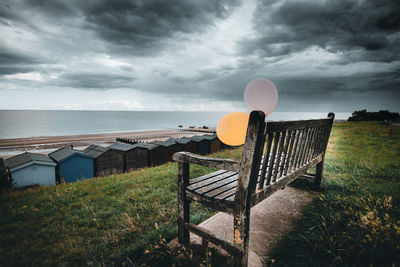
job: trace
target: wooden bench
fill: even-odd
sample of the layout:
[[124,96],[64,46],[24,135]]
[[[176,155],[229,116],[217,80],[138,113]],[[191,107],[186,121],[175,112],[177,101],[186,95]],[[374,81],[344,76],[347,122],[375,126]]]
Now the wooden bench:
[[[249,240],[250,208],[299,177],[305,175],[314,178],[317,186],[321,187],[324,157],[334,117],[334,113],[329,113],[327,119],[292,121],[265,122],[264,112],[254,110],[250,115],[245,143],[243,149],[242,158],[240,162],[229,159],[208,158],[187,152],[179,152],[174,154],[173,159],[178,162],[178,242],[186,246],[190,245],[189,231],[202,238],[203,246],[208,246],[209,242],[221,247],[234,257],[235,266],[247,266],[248,248]],[[233,215],[234,221],[234,241],[230,242],[200,227],[189,222],[190,206],[191,200],[204,205]],[[189,181],[189,163],[220,169],[215,172],[193,179]],[[312,166],[316,166],[316,173],[312,175],[306,173]]]

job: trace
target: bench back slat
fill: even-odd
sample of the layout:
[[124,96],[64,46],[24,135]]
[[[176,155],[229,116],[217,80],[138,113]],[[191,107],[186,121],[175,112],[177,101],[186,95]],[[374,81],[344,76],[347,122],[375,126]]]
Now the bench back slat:
[[275,163],[278,144],[280,136],[280,132],[276,132],[273,138],[273,147],[271,155],[268,159],[267,165],[268,171],[266,179],[267,180],[267,184],[268,186],[271,182],[271,178],[273,174],[273,168]]
[[287,155],[285,162],[285,166],[283,171],[283,175],[287,175],[289,169],[293,154],[293,146],[295,141],[296,135],[296,130],[290,130],[289,141],[289,145]]
[[269,159],[271,155],[272,142],[273,138],[273,133],[269,133],[266,137],[267,142],[265,145],[265,150],[264,156],[262,161],[262,165],[260,173],[260,181],[258,185],[258,189],[261,190],[263,187],[266,175]]
[[[258,170],[258,182],[257,187],[259,190],[274,183],[305,165],[313,161],[322,154],[322,156],[325,152],[333,120],[333,116],[327,119],[292,121],[267,122],[265,127],[265,143],[260,144],[262,145],[263,155],[257,166]],[[256,149],[247,147],[245,143],[244,153],[246,149]],[[246,137],[246,144],[248,141]]]

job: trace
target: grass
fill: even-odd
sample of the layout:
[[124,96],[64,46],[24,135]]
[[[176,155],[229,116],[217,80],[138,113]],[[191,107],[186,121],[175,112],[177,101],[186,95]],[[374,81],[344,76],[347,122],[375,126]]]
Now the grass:
[[[55,186],[43,186],[24,190],[5,192],[0,199],[0,265],[64,265],[68,266],[87,265],[139,265],[143,264],[164,266],[174,264],[183,265],[194,264],[189,257],[175,258],[165,249],[166,241],[175,237],[177,233],[176,219],[177,213],[177,163],[168,163],[161,166],[144,169],[120,175],[85,180],[80,182]],[[197,224],[211,216],[215,212],[199,205],[192,205],[192,221]],[[193,165],[190,170],[192,178],[212,171],[212,169]],[[240,157],[240,150],[219,152],[214,156],[235,158]]]
[[[27,190],[5,192],[0,198],[0,266],[41,265],[63,265],[67,266],[94,265],[144,265],[149,266],[196,265],[185,251],[176,256],[167,251],[165,243],[177,235],[176,220],[176,193],[177,163],[169,163],[158,167],[145,169],[120,175],[92,179],[75,183],[55,186],[31,188]],[[325,169],[324,192],[304,211],[304,215],[291,232],[277,246],[267,265],[305,265],[309,266],[344,265],[400,265],[400,259],[400,127],[379,126],[372,123],[346,123],[334,123],[326,158]],[[197,224],[212,215],[213,211],[198,205],[192,205],[192,221]],[[214,156],[239,159],[241,153],[240,148],[219,153]],[[191,176],[197,176],[211,171],[211,169],[191,165]]]
[[313,266],[398,266],[400,262],[400,127],[377,126],[373,123],[335,123],[330,138],[324,171],[324,192],[305,210],[301,220],[296,224],[295,229],[282,240],[273,252],[269,265],[278,266],[290,266],[294,265]]

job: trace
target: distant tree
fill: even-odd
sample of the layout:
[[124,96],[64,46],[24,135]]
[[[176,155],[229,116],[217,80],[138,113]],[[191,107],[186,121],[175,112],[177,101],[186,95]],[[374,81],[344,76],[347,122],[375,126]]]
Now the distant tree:
[[352,116],[348,118],[348,121],[386,121],[395,122],[400,121],[400,113],[390,112],[387,110],[381,110],[378,112],[369,112],[365,109],[361,110],[352,112]]

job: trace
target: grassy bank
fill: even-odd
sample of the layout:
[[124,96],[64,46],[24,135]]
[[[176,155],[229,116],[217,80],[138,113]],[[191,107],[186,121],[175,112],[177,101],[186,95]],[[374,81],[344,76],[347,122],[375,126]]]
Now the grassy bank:
[[[158,167],[144,169],[126,174],[88,180],[75,183],[53,186],[44,186],[23,191],[4,192],[0,200],[0,265],[67,265],[71,266],[82,265],[139,264],[146,263],[155,266],[161,259],[160,266],[174,262],[187,265],[186,258],[176,259],[166,252],[164,243],[176,236],[177,192],[176,194],[177,163],[169,163]],[[199,223],[212,215],[212,211],[197,205],[193,205],[192,219],[194,223]],[[213,170],[193,165],[190,176],[198,176]],[[234,158],[240,156],[240,151],[227,151],[216,154],[217,156]]]
[[331,136],[326,159],[325,170],[324,192],[306,210],[303,217],[297,224],[295,229],[279,243],[272,256],[273,260],[268,262],[274,266],[290,266],[294,265],[317,266],[326,266],[330,265],[339,266],[347,265],[360,266],[399,266],[400,262],[400,127],[377,126],[373,123],[336,123],[334,127]]
[[[174,162],[165,165],[120,175],[93,179],[72,184],[30,189],[25,191],[5,192],[0,199],[0,265],[113,265],[153,265],[167,266],[172,264],[183,265],[193,264],[184,254],[178,257],[169,254],[164,244],[176,235],[176,190],[177,166]],[[317,266],[353,264],[358,265],[391,265],[400,262],[400,189],[399,178],[400,170],[400,129],[395,127],[378,126],[372,123],[335,123],[333,129],[326,159],[324,186],[326,190],[307,208],[303,217],[292,232],[280,242],[273,254],[273,259],[269,263],[275,265],[313,265]],[[212,211],[200,206],[192,205],[192,221],[198,223],[211,215]],[[240,149],[218,153],[221,157],[240,158]],[[191,176],[197,176],[212,170],[196,166],[191,169]]]

